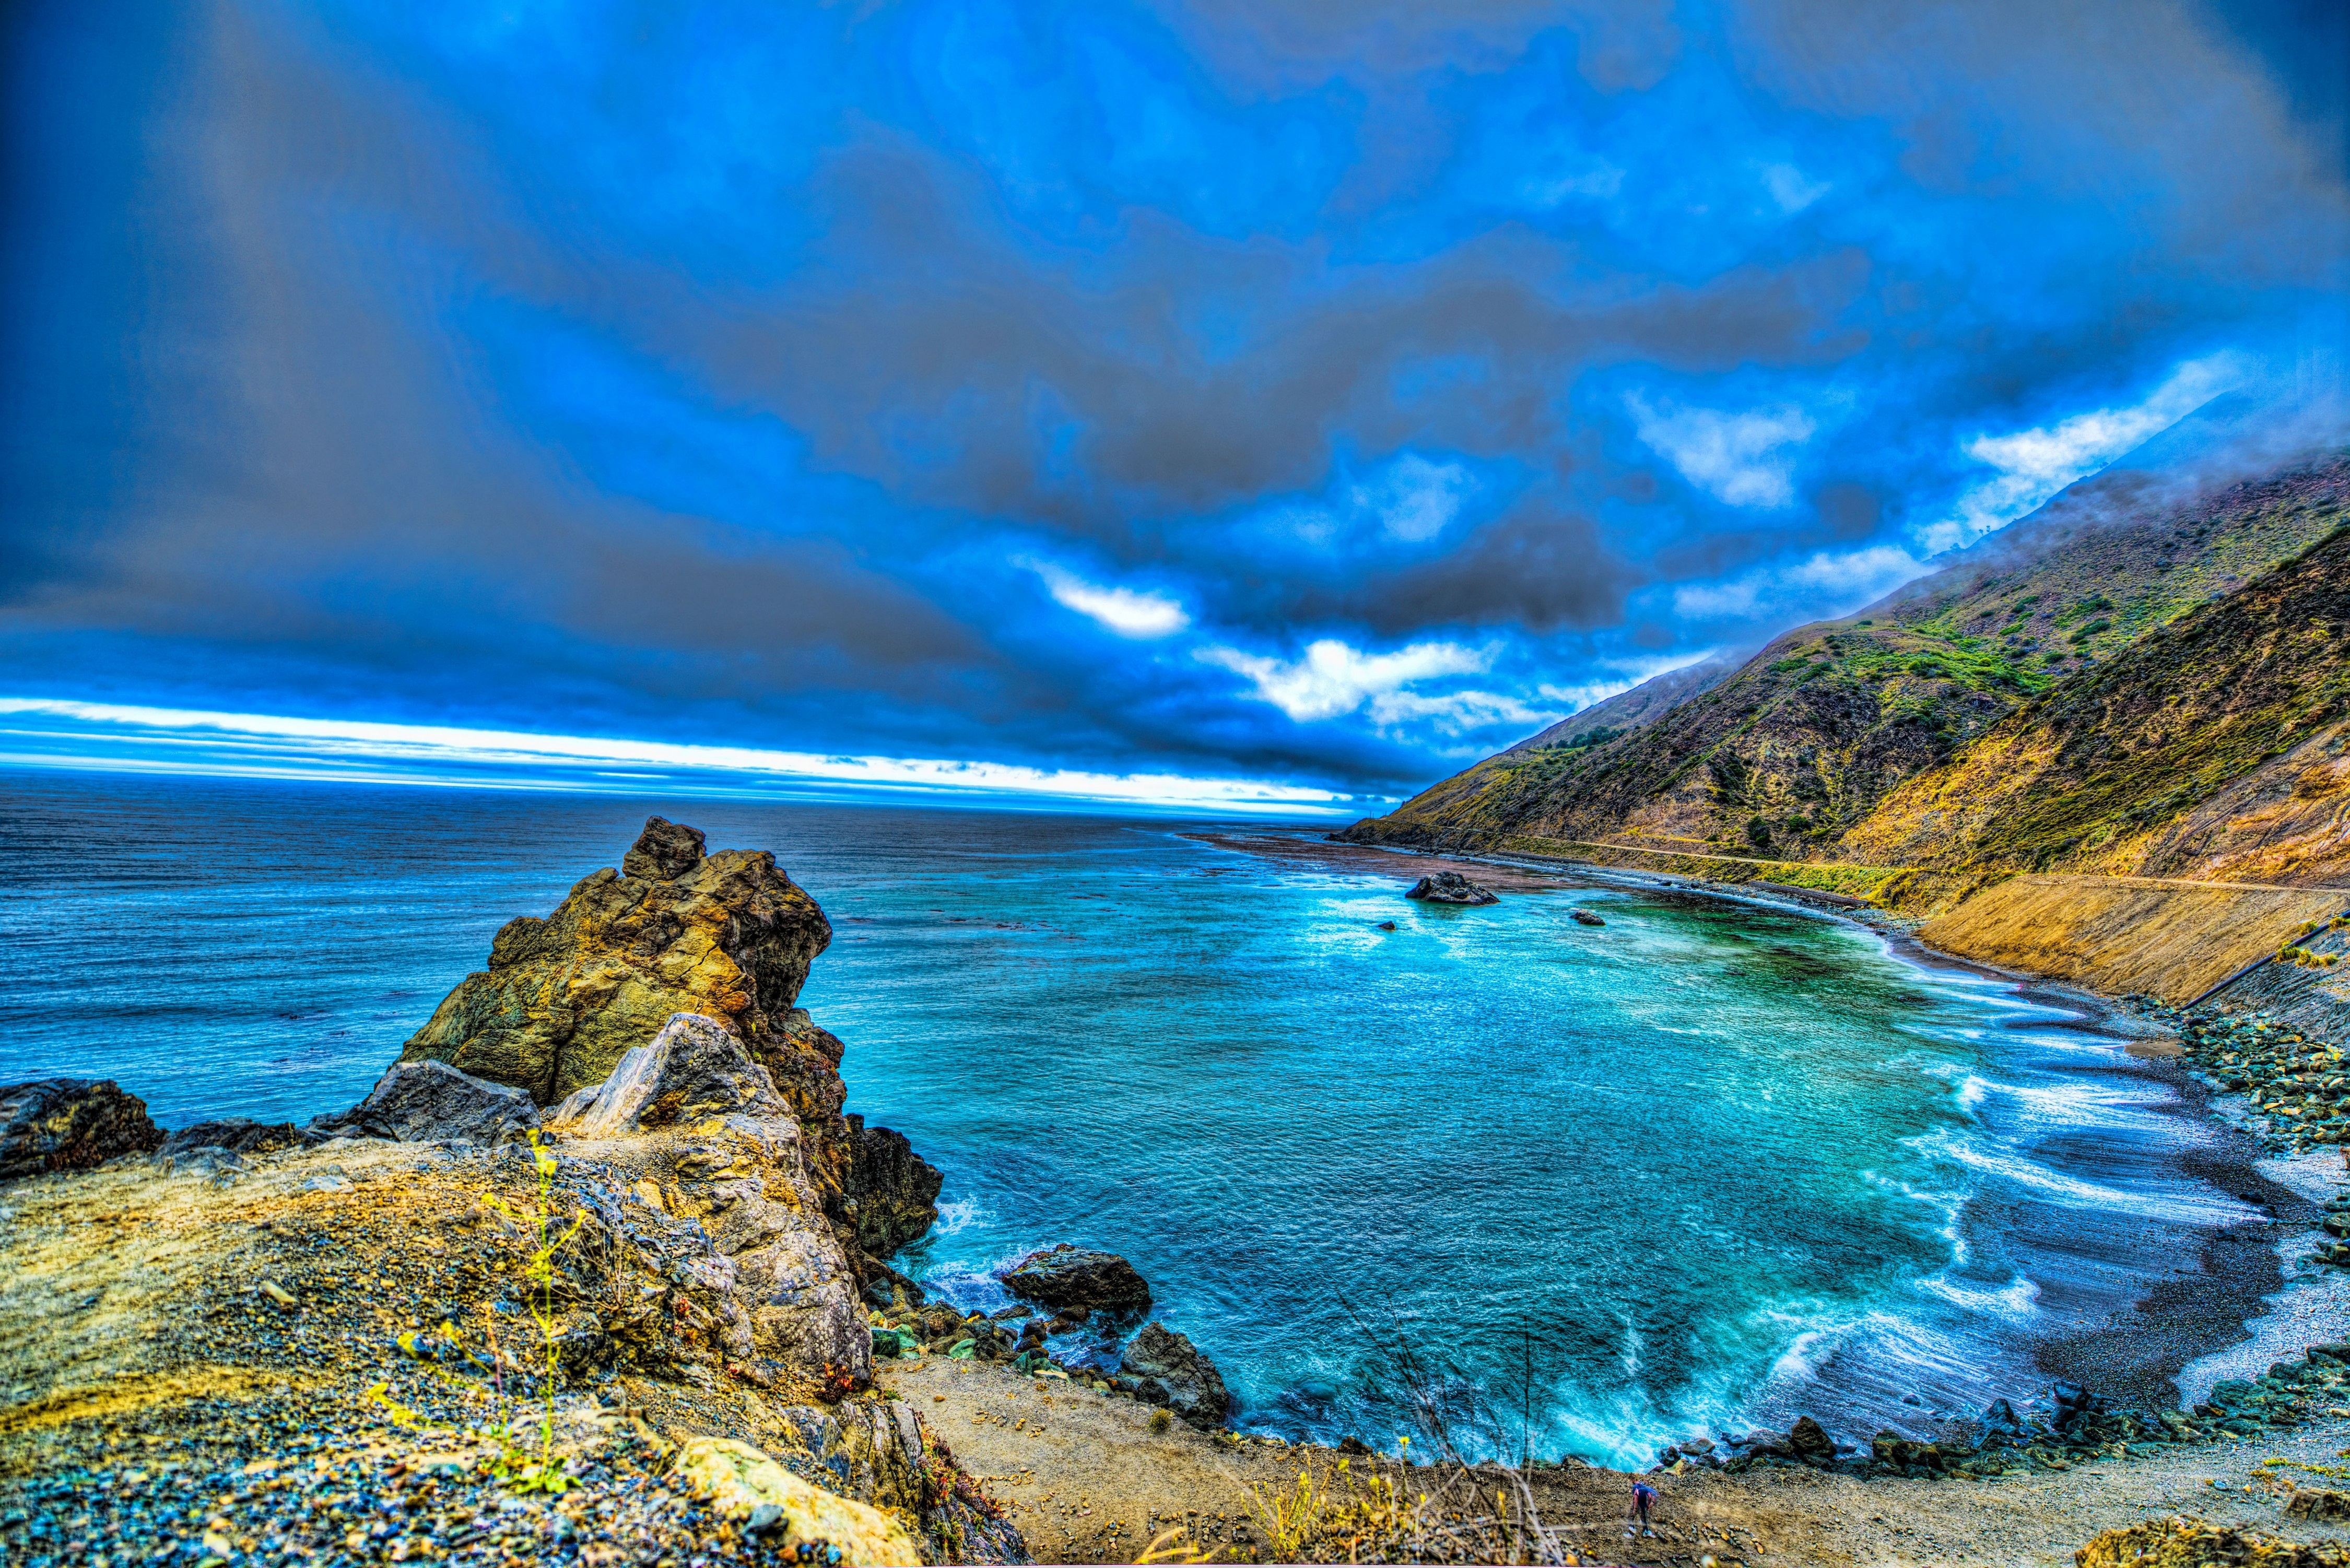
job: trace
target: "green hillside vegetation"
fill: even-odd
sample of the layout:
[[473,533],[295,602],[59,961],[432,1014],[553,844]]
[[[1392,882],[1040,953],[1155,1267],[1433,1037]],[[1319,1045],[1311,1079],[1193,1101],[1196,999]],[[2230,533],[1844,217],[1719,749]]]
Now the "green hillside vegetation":
[[1856,617],[1784,633],[1728,679],[1610,739],[1516,747],[1437,784],[1386,817],[1358,823],[1344,836],[1358,841],[1473,848],[1523,836],[1578,843],[1599,841],[1806,862],[1854,859],[1842,840],[1906,782],[1941,768],[2021,708],[2067,688],[2147,636],[2308,547],[2338,524],[2350,490],[2350,460],[2339,459],[2178,505],[2147,502],[2142,476],[2083,486]]
[[[2350,707],[2350,531],[2339,531],[2227,597],[2157,624],[2104,667],[2071,679],[2013,713],[1961,755],[1897,789],[1846,841],[1846,853],[1888,863],[1993,870],[2081,868],[2140,873],[2165,831],[2263,765],[2325,742]],[[2157,854],[2155,871],[2176,869]]]

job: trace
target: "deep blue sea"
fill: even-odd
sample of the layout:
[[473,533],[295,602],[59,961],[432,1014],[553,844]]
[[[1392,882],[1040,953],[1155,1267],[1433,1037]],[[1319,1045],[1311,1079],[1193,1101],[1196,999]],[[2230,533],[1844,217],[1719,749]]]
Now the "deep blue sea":
[[[993,1301],[993,1269],[1062,1239],[1124,1253],[1149,1278],[1162,1315],[1221,1364],[1249,1426],[1295,1435],[1392,1437],[1402,1418],[1376,1394],[1402,1345],[1544,1454],[1644,1459],[1666,1442],[1816,1410],[1849,1437],[2035,1390],[2032,1342],[2128,1307],[2152,1278],[2193,1272],[2199,1234],[2252,1215],[2178,1171],[2206,1134],[2116,1041],[1998,980],[1908,961],[1867,929],[1803,910],[1623,882],[1511,895],[1491,909],[1430,908],[1405,899],[1409,860],[1326,860],[1296,828],[1052,815],[46,774],[0,775],[0,1084],[56,1073],[118,1078],[170,1126],[223,1114],[301,1118],[353,1103],[515,913],[546,913],[582,874],[616,862],[650,811],[703,826],[713,846],[768,846],[826,908],[837,934],[801,1000],[846,1043],[849,1108],[905,1132],[946,1177],[942,1225],[903,1264],[968,1303]],[[1212,837],[1270,834],[1272,854]]]

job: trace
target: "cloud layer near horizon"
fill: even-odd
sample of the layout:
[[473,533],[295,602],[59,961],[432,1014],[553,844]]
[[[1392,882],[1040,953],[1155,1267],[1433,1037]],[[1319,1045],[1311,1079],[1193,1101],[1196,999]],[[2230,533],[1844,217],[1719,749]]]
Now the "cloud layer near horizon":
[[1409,788],[1641,674],[1857,604],[2232,385],[2313,397],[2335,389],[2349,224],[2339,103],[2308,60],[2341,40],[2286,8],[2144,3],[1349,4],[406,6],[99,3],[22,9],[13,42],[0,687],[57,698],[1115,773],[1256,777],[1348,791]]

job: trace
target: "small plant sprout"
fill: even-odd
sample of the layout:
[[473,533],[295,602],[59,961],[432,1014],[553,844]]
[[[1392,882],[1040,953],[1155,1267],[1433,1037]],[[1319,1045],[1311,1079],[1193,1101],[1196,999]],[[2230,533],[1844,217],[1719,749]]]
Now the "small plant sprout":
[[[484,1205],[522,1228],[529,1248],[524,1266],[524,1304],[538,1334],[540,1413],[537,1451],[535,1455],[512,1441],[512,1422],[501,1421],[498,1430],[506,1450],[498,1470],[513,1491],[560,1493],[569,1488],[570,1479],[554,1452],[555,1397],[560,1366],[559,1322],[555,1306],[555,1256],[577,1236],[586,1220],[585,1211],[575,1211],[559,1233],[554,1184],[558,1162],[534,1128],[528,1135],[534,1178],[532,1194],[518,1208],[486,1191],[481,1199]],[[490,1331],[494,1363],[502,1366],[504,1358],[497,1352],[494,1321]],[[499,1380],[500,1405],[504,1404],[502,1376]]]

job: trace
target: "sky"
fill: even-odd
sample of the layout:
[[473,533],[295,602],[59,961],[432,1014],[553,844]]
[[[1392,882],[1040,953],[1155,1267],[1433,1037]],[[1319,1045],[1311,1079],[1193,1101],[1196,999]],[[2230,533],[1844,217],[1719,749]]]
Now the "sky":
[[2224,393],[2249,393],[2282,420],[2338,405],[2350,280],[2350,13],[2324,0],[1094,0],[837,5],[36,0],[8,11],[0,358],[0,761],[456,778],[551,768],[583,787],[624,787],[633,770],[1252,809],[1373,810],[1648,675],[1861,606]]

